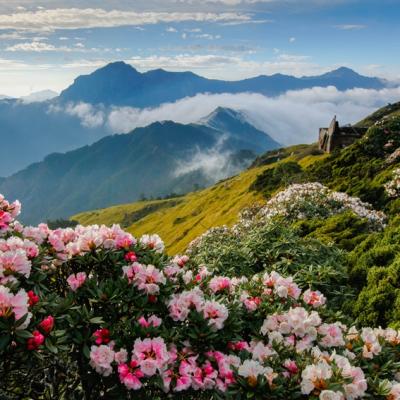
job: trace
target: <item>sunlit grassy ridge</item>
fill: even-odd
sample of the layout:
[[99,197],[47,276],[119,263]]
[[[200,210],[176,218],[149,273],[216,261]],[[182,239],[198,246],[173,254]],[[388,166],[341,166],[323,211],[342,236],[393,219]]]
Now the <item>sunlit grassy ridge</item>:
[[[157,232],[163,239],[170,254],[182,252],[191,241],[212,227],[223,225],[233,225],[237,220],[238,212],[245,207],[257,201],[263,201],[263,195],[259,192],[253,191],[249,189],[258,175],[269,168],[273,168],[277,163],[292,160],[297,161],[302,167],[306,167],[316,161],[326,156],[324,155],[311,155],[316,149],[315,145],[297,145],[282,150],[266,153],[273,156],[279,153],[280,160],[251,168],[238,175],[218,183],[212,187],[180,197],[174,199],[141,201],[83,213],[71,217],[83,225],[96,224],[103,224],[110,225],[114,223],[122,224],[127,230],[137,236],[147,233]],[[132,224],[127,224],[130,215],[142,217]],[[260,160],[261,164],[266,160]]]

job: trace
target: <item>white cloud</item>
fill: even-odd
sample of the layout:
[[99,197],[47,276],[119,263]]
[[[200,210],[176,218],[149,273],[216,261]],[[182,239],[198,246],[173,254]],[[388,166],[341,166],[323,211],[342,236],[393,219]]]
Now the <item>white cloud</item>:
[[216,40],[221,39],[221,35],[214,35],[205,33],[203,34],[198,34],[193,36],[196,38],[201,39],[212,40]]
[[140,12],[121,10],[111,10],[87,8],[57,8],[53,9],[40,9],[33,11],[24,11],[11,14],[0,14],[0,26],[4,29],[15,29],[21,31],[25,30],[34,31],[53,31],[59,29],[104,28],[135,25],[139,26],[150,24],[178,22],[192,21],[197,22],[213,22],[246,21],[251,20],[251,15],[232,12],[215,13],[209,12]]
[[185,29],[186,32],[194,33],[198,33],[202,32],[202,29],[200,28],[195,28],[191,29]]
[[294,43],[296,40],[296,38],[294,37],[290,37],[289,40],[290,43]]
[[41,42],[37,41],[32,41],[34,42],[27,42],[21,43],[6,47],[4,51],[16,52],[20,51],[27,52],[41,52],[58,51],[60,48],[60,51],[67,51],[68,47],[59,47],[59,48],[51,44]]
[[14,32],[2,33],[0,35],[0,40],[23,40],[27,39],[27,37],[23,35],[22,36],[20,32],[12,31]]
[[107,53],[115,50],[116,49],[94,47],[90,48],[86,48],[84,44],[80,42],[76,43],[71,47],[65,46],[56,46],[50,43],[46,43],[40,42],[44,38],[37,37],[31,42],[25,42],[12,45],[6,47],[4,51],[13,52],[35,52],[39,53],[44,52],[66,52],[64,53],[79,52],[87,53],[89,52],[94,53],[98,53],[103,52]]
[[336,28],[342,30],[359,30],[364,29],[368,26],[360,24],[342,24],[340,25],[335,25]]
[[176,33],[178,32],[176,28],[172,27],[167,27],[166,30],[166,32],[172,33]]
[[278,1],[280,0],[177,0],[178,2],[185,3],[193,4],[198,3],[217,3],[232,6],[243,4],[269,3]]
[[234,26],[248,24],[257,24],[255,25],[263,24],[267,24],[275,22],[276,21],[269,19],[265,19],[259,20],[247,19],[249,20],[232,21],[226,22],[222,22],[221,25],[226,26]]
[[108,112],[106,119],[109,127],[113,132],[129,132],[135,128],[145,126],[156,121],[169,120],[185,124],[198,121],[219,106],[242,110],[257,127],[266,132],[277,141],[286,145],[298,143],[310,143],[316,141],[318,128],[327,125],[335,114],[342,124],[356,122],[385,104],[397,101],[400,97],[400,88],[376,90],[366,89],[355,89],[344,91],[338,91],[335,87],[309,89],[298,91],[291,91],[279,97],[271,98],[262,95],[249,93],[208,95],[202,94],[172,103],[164,104],[156,108],[140,109],[127,107],[115,108]]
[[95,128],[103,125],[105,121],[105,114],[103,110],[95,107],[90,104],[84,103],[72,104],[74,103],[68,103],[64,109],[58,105],[50,105],[48,109],[49,113],[57,113],[64,112],[69,115],[77,117],[81,120],[82,125],[89,128]]
[[136,56],[125,61],[130,63],[136,68],[143,70],[162,68],[173,71],[190,70],[206,76],[210,78],[223,79],[230,79],[234,80],[248,78],[256,75],[280,73],[298,76],[318,74],[330,71],[330,67],[322,67],[312,62],[309,56],[303,55],[299,55],[283,54],[279,53],[272,61],[261,62],[248,60],[237,55],[193,54],[179,54],[175,56],[161,56],[157,55],[144,57]]
[[214,146],[207,150],[201,150],[197,148],[184,160],[177,160],[174,172],[174,176],[179,177],[193,172],[200,171],[204,174],[206,178],[213,182],[223,179],[238,172],[236,165],[236,167],[230,163],[231,152],[223,150],[223,145],[228,136],[222,135]]

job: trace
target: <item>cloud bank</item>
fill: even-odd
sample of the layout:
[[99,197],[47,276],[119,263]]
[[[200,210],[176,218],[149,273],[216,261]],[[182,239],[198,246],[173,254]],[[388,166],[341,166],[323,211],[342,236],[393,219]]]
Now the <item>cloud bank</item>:
[[138,127],[142,127],[157,121],[170,120],[185,124],[196,122],[210,113],[219,106],[241,110],[257,128],[267,133],[275,140],[285,145],[301,143],[310,143],[316,141],[319,127],[328,125],[333,115],[337,115],[340,124],[355,123],[382,106],[392,102],[400,101],[400,87],[379,90],[359,89],[340,91],[333,87],[321,88],[317,87],[298,91],[290,91],[278,97],[267,97],[262,95],[250,93],[234,94],[201,94],[172,103],[167,103],[155,108],[140,109],[129,107],[113,107],[109,109],[99,108],[81,103],[76,105],[70,104],[56,112],[65,112],[81,119],[83,124],[94,128],[105,124],[112,133],[127,133]]
[[108,28],[124,26],[138,26],[161,23],[184,22],[190,21],[195,22],[221,22],[244,21],[252,20],[250,15],[233,12],[212,13],[208,12],[158,12],[154,11],[144,12],[140,12],[124,10],[107,10],[100,8],[57,8],[55,9],[39,9],[32,11],[23,10],[9,14],[0,14],[0,25],[2,29],[14,29],[20,31],[29,31],[40,32],[53,31],[61,29],[65,30],[89,28]]

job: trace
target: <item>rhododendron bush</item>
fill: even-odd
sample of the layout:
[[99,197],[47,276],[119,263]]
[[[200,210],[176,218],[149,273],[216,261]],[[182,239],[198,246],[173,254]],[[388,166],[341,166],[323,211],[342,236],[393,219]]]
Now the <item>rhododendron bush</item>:
[[357,327],[350,322],[336,318],[326,296],[310,281],[269,268],[247,277],[228,276],[198,264],[186,256],[166,257],[161,239],[155,235],[147,235],[138,240],[118,227],[93,226],[51,230],[44,224],[34,227],[25,227],[15,221],[20,206],[9,204],[1,197],[0,281],[0,396],[7,398],[123,399],[128,398],[164,398],[168,396],[185,398],[330,399],[354,399],[366,397],[391,400],[400,398],[400,331]]

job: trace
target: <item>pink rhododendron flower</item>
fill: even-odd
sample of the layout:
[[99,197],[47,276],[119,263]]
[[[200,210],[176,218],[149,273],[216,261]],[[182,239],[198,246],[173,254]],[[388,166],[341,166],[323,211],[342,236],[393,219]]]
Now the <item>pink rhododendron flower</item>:
[[48,316],[40,322],[39,327],[45,334],[49,334],[53,329],[54,325],[54,317],[52,316]]
[[162,338],[159,337],[151,339],[147,338],[143,340],[139,339],[136,339],[134,345],[132,355],[134,360],[138,361],[141,371],[147,376],[151,376],[155,375],[157,371],[161,371],[168,361],[169,357],[166,346]]
[[212,278],[209,283],[209,287],[212,292],[215,293],[227,290],[229,291],[231,287],[231,280],[226,277],[218,276],[213,278]]
[[176,294],[172,296],[171,300],[168,302],[168,306],[171,318],[175,321],[184,321],[188,316],[191,309],[195,309],[197,312],[201,312],[204,299],[204,293],[199,289],[197,288],[190,291],[185,291],[180,294]]
[[152,235],[143,235],[140,239],[140,243],[144,246],[154,250],[158,253],[162,253],[164,250],[164,244],[160,237],[158,235],[154,234]]
[[76,274],[72,274],[67,278],[67,282],[70,287],[72,291],[75,291],[83,285],[87,278],[87,276],[85,272],[79,272]]
[[43,344],[45,339],[43,335],[38,331],[37,330],[33,332],[32,333],[33,337],[27,339],[27,346],[28,350],[36,350]]
[[333,347],[344,346],[345,344],[342,332],[343,326],[339,323],[335,323],[331,324],[322,324],[318,329],[318,333],[323,336],[320,341],[320,345],[327,347]]
[[124,257],[126,261],[133,263],[133,262],[137,261],[137,256],[135,252],[131,251],[126,254],[125,255]]
[[332,376],[332,369],[324,360],[315,365],[309,365],[304,369],[302,373],[301,390],[303,394],[309,394],[315,389],[319,390],[323,390],[327,388],[327,382]]
[[114,360],[115,354],[113,350],[108,346],[104,345],[98,346],[92,346],[90,354],[90,365],[101,375],[105,376],[109,376],[112,372],[112,368],[111,364]]
[[228,317],[228,310],[225,305],[215,301],[207,301],[202,308],[204,318],[208,320],[209,325],[216,330],[222,329],[225,321]]
[[143,291],[147,294],[152,295],[157,295],[159,292],[159,285],[162,284],[164,285],[166,283],[166,279],[163,273],[153,265],[148,265],[146,266],[141,266],[137,272],[134,279],[134,283],[138,288],[138,289]]
[[313,291],[309,289],[303,293],[303,299],[305,303],[314,307],[314,308],[318,308],[326,303],[326,298],[321,292],[317,291]]
[[7,287],[0,285],[0,317],[7,318],[13,315],[16,321],[27,315],[27,317],[23,324],[19,325],[17,329],[25,329],[29,325],[32,314],[28,312],[29,304],[29,298],[27,294],[24,289],[20,289],[15,296]]
[[40,299],[39,298],[32,290],[31,290],[27,292],[28,298],[29,296],[29,300],[28,302],[30,307],[32,307],[38,303]]
[[138,320],[139,323],[143,328],[156,327],[160,326],[162,322],[162,319],[154,315],[151,315],[146,321],[146,318],[142,316]]
[[299,370],[299,369],[295,361],[294,360],[286,359],[283,365],[286,370],[292,375],[296,375]]
[[22,249],[18,249],[14,250],[6,251],[4,252],[0,251],[0,277],[4,277],[11,274],[16,273],[20,274],[28,278],[30,274],[31,270],[31,262],[28,258],[26,252]]
[[195,368],[192,379],[192,387],[196,390],[208,390],[213,388],[216,384],[216,379],[218,375],[218,371],[213,368],[208,360],[202,367]]
[[138,367],[139,365],[137,361],[133,360],[129,364],[129,365],[125,363],[118,366],[118,371],[120,380],[128,389],[135,390],[139,390],[142,386],[140,379],[144,377],[143,373]]
[[109,330],[105,328],[102,328],[97,330],[93,333],[93,337],[97,338],[96,339],[95,342],[97,345],[104,344],[108,344],[110,341],[110,332]]

